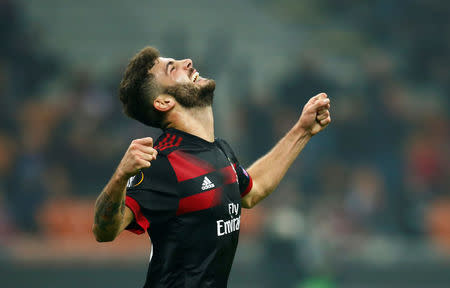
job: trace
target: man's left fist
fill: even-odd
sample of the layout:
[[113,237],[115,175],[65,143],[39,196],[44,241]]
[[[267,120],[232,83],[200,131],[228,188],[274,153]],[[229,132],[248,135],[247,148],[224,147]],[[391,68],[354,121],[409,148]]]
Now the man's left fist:
[[299,126],[312,136],[318,133],[324,129],[331,122],[331,118],[329,110],[330,106],[330,100],[326,93],[320,93],[310,99],[304,107],[298,123]]

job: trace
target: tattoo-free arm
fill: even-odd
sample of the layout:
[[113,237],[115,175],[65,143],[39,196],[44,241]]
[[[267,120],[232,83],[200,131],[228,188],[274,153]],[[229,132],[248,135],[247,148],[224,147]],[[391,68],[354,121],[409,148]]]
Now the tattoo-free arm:
[[331,121],[330,115],[328,110],[330,106],[329,101],[326,94],[322,93],[310,99],[304,108],[301,116],[299,120],[289,132],[273,147],[271,151],[251,165],[247,170],[253,181],[253,185],[251,190],[247,195],[242,198],[242,206],[245,208],[251,208],[273,192],[280,182],[293,162],[309,141],[311,137],[324,129]]
[[244,208],[251,208],[274,191],[286,173],[288,169],[311,138],[312,137],[300,131],[290,131],[273,147],[271,151],[251,165],[247,170],[253,181],[253,185],[251,190],[242,200],[242,204]]

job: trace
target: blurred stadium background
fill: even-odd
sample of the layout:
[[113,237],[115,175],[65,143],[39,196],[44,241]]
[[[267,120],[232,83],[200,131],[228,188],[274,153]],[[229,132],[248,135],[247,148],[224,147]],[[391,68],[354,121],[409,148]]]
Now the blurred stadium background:
[[325,132],[313,139],[291,169],[277,191],[255,209],[244,212],[240,242],[229,283],[230,287],[360,288],[391,287],[426,288],[450,287],[450,106],[450,2],[438,0],[392,1],[321,0],[135,1],[104,0],[76,1],[41,0],[37,1],[0,0],[0,287],[141,287],[144,281],[149,254],[149,238],[125,232],[114,243],[98,244],[91,233],[94,200],[110,177],[131,139],[149,135],[157,138],[159,132],[128,119],[122,113],[116,90],[127,60],[145,45],[155,45],[166,56],[192,59],[201,74],[217,79],[215,110],[217,135],[229,140],[244,164],[250,164],[269,149],[295,123],[307,98],[325,90],[332,100],[333,123]]

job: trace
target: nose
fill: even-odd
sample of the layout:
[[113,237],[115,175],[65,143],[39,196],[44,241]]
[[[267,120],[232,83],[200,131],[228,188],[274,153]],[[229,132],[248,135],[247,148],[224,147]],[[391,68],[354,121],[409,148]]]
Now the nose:
[[193,63],[191,59],[184,59],[183,62],[183,67],[186,69],[188,69],[192,67],[193,65]]

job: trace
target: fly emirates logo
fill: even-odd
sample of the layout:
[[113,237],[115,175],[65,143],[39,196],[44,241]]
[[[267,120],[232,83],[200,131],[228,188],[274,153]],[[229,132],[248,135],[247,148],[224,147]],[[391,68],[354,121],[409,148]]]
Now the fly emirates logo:
[[229,203],[228,206],[229,213],[231,218],[230,220],[218,220],[217,223],[217,236],[222,236],[233,232],[239,230],[240,226],[239,204]]

